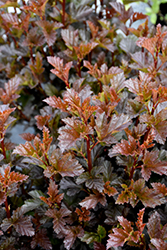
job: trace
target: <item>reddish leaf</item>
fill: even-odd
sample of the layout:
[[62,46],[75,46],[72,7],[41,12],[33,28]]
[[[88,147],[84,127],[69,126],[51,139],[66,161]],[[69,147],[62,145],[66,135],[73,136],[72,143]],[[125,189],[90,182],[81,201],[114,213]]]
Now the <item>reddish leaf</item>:
[[45,9],[46,3],[49,1],[47,0],[29,0],[29,5],[27,6],[28,5],[21,7],[21,9],[26,10],[28,10],[32,12],[41,17],[42,20],[43,18],[45,13]]
[[163,174],[167,175],[167,163],[166,161],[162,161],[159,159],[158,158],[159,151],[155,151],[149,152],[150,151],[145,151],[144,157],[143,160],[143,165],[141,166],[142,170],[141,168],[142,177],[147,181],[148,181],[151,175],[151,171],[152,171],[160,175],[164,175]]
[[75,212],[76,212],[79,217],[80,218],[78,218],[80,222],[85,221],[85,222],[90,220],[91,219],[90,216],[90,211],[88,210],[84,207],[82,207],[81,210],[78,208],[76,208]]
[[38,33],[38,28],[36,27],[32,28],[31,28],[27,34],[27,36],[25,40],[23,41],[22,45],[25,46],[32,46],[30,47],[36,46],[40,46],[44,45],[45,41],[45,39],[42,35]]
[[27,141],[32,141],[35,137],[35,135],[33,134],[27,133],[18,134],[22,137],[21,138]]
[[163,196],[167,196],[167,186],[166,188],[165,184],[157,183],[151,183],[151,185],[157,193],[161,193]]
[[155,246],[157,250],[166,250],[167,248],[167,242],[166,242],[162,240],[157,238],[153,238],[152,240],[151,238],[151,243]]
[[131,222],[126,219],[122,216],[118,216],[118,220],[123,228],[114,228],[112,234],[109,234],[110,239],[107,242],[107,249],[111,248],[109,247],[114,247],[123,246],[125,242],[128,242],[129,246],[132,243],[138,243],[140,238],[140,235],[138,231],[134,232],[132,226],[131,227]]
[[41,229],[37,232],[36,232],[35,236],[33,236],[31,243],[31,248],[34,249],[38,246],[36,245],[38,245],[45,249],[52,249],[52,246],[50,241],[47,235],[47,233],[46,229],[43,228]]
[[85,209],[89,209],[93,208],[94,209],[98,203],[100,203],[104,206],[105,206],[107,201],[104,195],[100,194],[101,193],[97,193],[95,194],[91,194],[87,197],[81,202],[79,203],[81,206],[87,208]]
[[79,37],[79,33],[78,30],[66,29],[62,29],[61,31],[61,35],[63,39],[65,42],[66,46],[68,46],[71,50],[73,46],[78,46]]
[[48,124],[49,121],[51,117],[51,115],[44,115],[46,116],[37,115],[38,116],[35,116],[36,121],[37,119],[37,125],[38,129],[42,130],[43,129],[43,125],[44,127],[47,123]]
[[98,44],[99,43],[91,42],[93,43],[88,43],[86,44],[82,43],[78,46],[80,47],[73,46],[74,49],[76,53],[79,60],[81,60],[93,50]]
[[61,109],[62,111],[67,112],[68,103],[62,101],[60,97],[57,98],[56,96],[51,96],[43,100],[45,102],[52,107],[55,108]]
[[94,242],[93,244],[94,250],[106,250],[106,247],[102,244],[98,242]]
[[22,217],[24,212],[23,207],[18,207],[13,213],[12,217],[8,219],[9,218],[4,219],[1,226],[2,230],[5,231],[12,226],[15,228],[16,232],[20,233],[22,235],[30,236],[30,237],[34,235],[35,233],[34,228],[32,226],[31,220],[29,216]]
[[29,64],[30,70],[31,68],[32,73],[34,76],[35,77],[38,79],[40,79],[41,75],[44,71],[44,67],[42,67],[43,65],[42,61],[42,57],[40,53],[38,52],[37,52],[35,57],[35,61],[30,63]]
[[13,78],[8,81],[8,83],[5,83],[4,88],[5,86],[5,90],[4,91],[1,87],[0,90],[0,97],[1,101],[5,104],[9,104],[15,100],[15,99],[19,98],[19,95],[16,93],[18,90],[21,80],[18,76],[17,76]]
[[11,117],[10,114],[16,109],[14,108],[9,108],[9,105],[0,105],[0,130],[3,135],[5,133],[7,128],[15,119],[16,118]]
[[119,154],[127,156],[132,155],[130,156],[134,156],[136,153],[137,148],[136,141],[133,136],[128,135],[128,141],[123,139],[122,141],[121,139],[121,143],[117,143],[117,144],[113,146],[111,150],[109,150],[109,155],[112,159],[112,157],[117,155]]
[[154,212],[149,219],[147,225],[148,231],[148,235],[149,233],[150,238],[161,238],[161,230],[160,217],[158,213],[159,212]]
[[21,144],[14,149],[13,154],[18,154],[24,156],[31,157],[37,159],[42,163],[44,163],[46,160],[46,165],[48,164],[46,158],[47,157],[46,155],[50,147],[50,145],[52,141],[52,137],[50,137],[49,132],[49,131],[44,125],[43,130],[43,141],[42,143],[37,134],[37,137],[36,135],[33,142],[34,146],[29,142],[27,140],[25,144]]
[[[2,205],[6,200],[7,199],[6,192],[0,191],[0,205]],[[1,184],[1,180],[0,182]]]
[[71,211],[64,208],[59,209],[61,210],[52,209],[48,209],[45,214],[46,214],[48,217],[53,218],[53,228],[54,230],[57,234],[61,232],[61,233],[66,232],[66,226],[65,228],[66,222],[67,221],[63,218],[66,217],[71,213]]
[[70,153],[62,154],[60,150],[61,149],[57,149],[53,151],[51,156],[50,159],[51,166],[48,166],[44,171],[45,176],[49,178],[53,175],[59,173],[62,177],[67,176],[73,177],[82,174],[84,170],[77,160],[74,158],[72,158],[72,156]]
[[137,42],[137,44],[138,46],[146,48],[152,55],[153,57],[156,50],[156,47],[158,39],[157,37],[148,38],[142,37],[141,36]]
[[49,207],[53,207],[52,206],[54,207],[56,203],[57,204],[60,205],[61,201],[63,198],[64,194],[62,193],[63,194],[58,194],[59,192],[58,187],[55,183],[54,181],[50,180],[49,186],[48,188],[48,192],[49,198],[46,198],[42,196],[39,198],[42,200],[47,204],[48,204]]
[[80,226],[70,226],[68,230],[67,231],[65,238],[63,242],[64,242],[64,245],[67,250],[70,250],[74,243],[77,237],[82,237],[84,235],[84,231],[82,227]]
[[73,117],[69,118],[65,118],[61,120],[68,125],[62,127],[58,130],[59,134],[58,141],[59,139],[59,147],[60,147],[62,151],[64,151],[74,146],[76,142],[77,141],[82,139],[80,138],[84,138],[89,134],[93,134],[93,130],[91,126],[89,124],[87,125],[80,120]]
[[95,128],[98,136],[98,140],[105,143],[110,144],[114,142],[115,142],[115,140],[112,134],[113,134],[122,130],[130,125],[130,121],[129,117],[123,114],[122,114],[119,116],[113,115],[109,123],[107,121],[107,116],[103,113],[98,115],[95,122],[96,122],[96,124]]
[[136,223],[135,223],[140,233],[142,234],[142,233],[144,229],[146,224],[144,223],[143,222],[143,218],[145,210],[145,208],[144,208],[140,210],[138,214],[138,219]]
[[51,65],[55,67],[55,69],[52,69],[51,72],[56,75],[67,84],[68,83],[68,79],[69,71],[72,66],[73,62],[72,61],[67,63],[64,66],[63,63],[63,59],[58,58],[60,57],[53,56],[55,57],[50,56],[46,58],[48,59],[48,61]]
[[46,39],[48,46],[52,46],[55,43],[56,39],[56,33],[55,29],[57,28],[57,29],[62,27],[63,25],[60,23],[56,23],[54,22],[52,23],[48,21],[44,20],[41,20],[36,22],[38,26],[42,28],[43,29],[43,33]]
[[110,181],[107,181],[104,186],[104,193],[108,195],[109,197],[112,196],[116,195],[118,192],[114,187],[110,186]]
[[118,2],[110,2],[110,4],[114,9],[118,14],[119,12],[120,18],[119,16],[120,20],[121,20],[125,23],[131,16],[133,13],[133,9],[131,6],[126,12],[125,7],[122,3]]

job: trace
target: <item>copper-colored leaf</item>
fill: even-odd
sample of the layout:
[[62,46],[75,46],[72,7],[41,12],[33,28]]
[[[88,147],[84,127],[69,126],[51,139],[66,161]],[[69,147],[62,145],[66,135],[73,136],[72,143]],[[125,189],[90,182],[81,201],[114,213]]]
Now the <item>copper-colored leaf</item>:
[[53,151],[51,156],[50,159],[51,166],[48,166],[44,171],[45,176],[49,178],[53,175],[59,173],[62,177],[67,176],[73,177],[82,174],[84,170],[77,160],[74,158],[72,158],[72,156],[70,153],[62,154],[60,150],[61,149],[57,149]]
[[134,156],[136,153],[137,148],[136,141],[132,136],[128,135],[128,141],[123,139],[122,141],[121,139],[121,143],[118,143],[112,147],[113,148],[109,150],[109,155],[112,159],[112,157],[117,155],[119,154],[127,156],[129,155]]
[[59,139],[59,146],[63,152],[64,151],[74,146],[77,140],[81,140],[81,138],[85,138],[88,134],[93,134],[93,130],[91,126],[89,124],[87,125],[80,120],[73,117],[69,118],[65,118],[61,120],[66,124],[67,124],[66,126],[62,127],[58,130],[59,134],[58,141]]
[[96,194],[91,194],[87,197],[81,202],[79,203],[81,206],[87,208],[85,209],[89,209],[93,208],[94,209],[98,203],[101,203],[104,207],[107,201],[104,195],[103,195],[99,193]]
[[55,57],[49,56],[48,55],[47,59],[50,64],[56,68],[54,69],[52,69],[51,72],[58,76],[58,77],[66,83],[68,83],[68,79],[69,71],[72,66],[73,62],[72,61],[67,63],[64,66],[63,61],[63,59],[58,58],[60,57],[53,56]]
[[141,167],[141,171],[143,178],[147,181],[148,181],[151,175],[151,171],[152,171],[160,175],[164,175],[163,174],[167,175],[167,163],[166,161],[162,161],[159,159],[158,158],[159,151],[150,151],[152,152],[146,151],[144,155],[143,161],[143,165]]
[[118,116],[117,115],[113,115],[109,123],[108,124],[107,117],[104,113],[98,115],[95,122],[96,122],[96,126],[95,127],[99,141],[104,142],[108,144],[115,142],[115,140],[113,136],[113,134],[120,131],[129,126],[131,122],[130,121],[129,117],[126,115],[122,114]]

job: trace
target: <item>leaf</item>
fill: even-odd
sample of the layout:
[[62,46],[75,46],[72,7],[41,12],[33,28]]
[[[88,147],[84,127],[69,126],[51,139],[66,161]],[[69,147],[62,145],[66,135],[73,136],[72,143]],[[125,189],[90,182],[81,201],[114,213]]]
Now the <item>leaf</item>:
[[83,21],[85,20],[87,16],[91,14],[92,10],[92,8],[84,4],[77,7],[75,5],[72,1],[70,7],[72,14],[71,12],[71,16],[74,20]]
[[35,137],[35,135],[33,134],[27,133],[23,133],[18,135],[23,139],[27,141],[32,141]]
[[74,158],[72,158],[72,156],[70,153],[62,154],[60,150],[61,149],[57,149],[53,151],[51,156],[50,159],[51,166],[48,166],[44,171],[44,175],[49,178],[53,175],[59,173],[62,177],[67,176],[73,177],[82,174],[84,170],[77,160]]
[[60,187],[62,190],[66,190],[66,194],[69,196],[73,196],[78,193],[81,191],[79,190],[83,187],[81,185],[77,185],[74,180],[68,177],[64,177],[66,178],[62,178],[62,180],[60,182]]
[[40,17],[42,20],[45,14],[45,9],[46,3],[49,1],[47,0],[29,0],[29,5],[27,6],[28,5],[21,7],[21,9],[30,11],[34,13],[39,16],[40,16]]
[[27,177],[29,176],[22,174],[13,171],[11,172],[10,173],[11,169],[9,165],[7,165],[4,170],[4,174],[0,173],[0,181],[2,192],[0,192],[1,196],[1,200],[2,202],[5,198],[5,196],[13,196],[16,192],[19,187],[20,186],[16,183],[21,183],[29,178]]
[[61,31],[61,35],[63,39],[65,42],[66,46],[70,47],[68,48],[73,48],[73,46],[78,46],[79,36],[78,30],[62,29]]
[[113,233],[109,234],[110,239],[107,242],[107,249],[111,248],[109,247],[114,247],[123,246],[125,242],[128,242],[128,245],[135,244],[133,243],[138,243],[140,239],[140,235],[138,231],[135,231],[134,233],[132,226],[131,227],[131,222],[126,219],[122,216],[118,216],[118,220],[122,228],[115,228],[113,229]]
[[5,231],[12,226],[15,228],[16,232],[20,233],[22,235],[30,236],[30,237],[34,235],[35,233],[34,228],[32,226],[31,220],[29,216],[27,216],[23,217],[23,213],[25,212],[23,209],[23,207],[18,207],[13,213],[12,217],[8,219],[9,218],[4,219],[1,225],[2,230]]
[[105,206],[107,201],[104,195],[100,194],[101,193],[97,193],[95,194],[91,194],[79,203],[81,206],[86,208],[87,210],[92,208],[94,209],[98,203],[100,203],[104,206]]
[[85,183],[86,187],[88,187],[90,189],[95,189],[101,193],[103,192],[104,186],[103,176],[101,174],[103,170],[102,168],[94,167],[93,167],[91,171],[91,173],[86,172],[82,173],[77,179],[76,182],[78,184]]
[[80,226],[70,226],[65,237],[64,242],[63,240],[64,245],[67,250],[70,250],[74,243],[77,237],[79,237],[79,238],[83,236],[84,232],[83,228],[79,225]]
[[53,218],[53,228],[54,230],[57,234],[61,232],[62,233],[64,232],[65,234],[66,230],[65,226],[66,224],[66,220],[63,218],[66,217],[71,213],[71,211],[66,209],[67,208],[61,208],[60,210],[52,209],[48,209],[45,214],[46,214],[48,217]]
[[152,171],[160,175],[164,175],[163,174],[167,175],[167,162],[165,161],[160,161],[162,160],[158,159],[159,151],[154,151],[148,152],[150,151],[145,151],[144,157],[143,160],[143,166],[142,164],[141,169],[142,177],[147,181],[148,181],[151,175],[151,171]]
[[155,246],[157,250],[166,250],[167,248],[167,243],[166,242],[162,240],[157,238],[153,238],[152,240],[151,238],[151,243]]
[[79,60],[81,60],[93,50],[98,44],[99,43],[91,42],[93,43],[88,43],[86,44],[82,43],[77,47],[78,46],[73,46],[74,49],[76,53]]
[[42,67],[43,65],[42,61],[42,57],[40,53],[38,52],[37,52],[35,57],[35,61],[30,63],[29,64],[30,70],[31,68],[32,74],[35,76],[33,77],[37,77],[37,80],[39,78],[44,71],[44,67]]
[[126,12],[125,7],[122,3],[118,2],[110,2],[110,4],[114,9],[118,14],[119,12],[120,18],[119,16],[120,20],[121,20],[125,23],[131,16],[133,13],[133,9],[131,6]]
[[106,247],[102,244],[98,242],[94,241],[93,245],[94,249],[95,250],[106,250]]
[[87,125],[80,120],[73,117],[69,118],[65,118],[61,120],[66,124],[67,124],[66,126],[59,128],[58,133],[59,131],[58,141],[59,139],[59,147],[61,148],[62,152],[68,149],[69,149],[75,145],[76,141],[80,140],[83,138],[87,138],[85,137],[89,134],[93,134],[93,130],[91,126],[89,124]]
[[85,221],[85,222],[90,220],[91,218],[90,219],[90,214],[91,214],[89,210],[88,210],[84,207],[82,207],[81,210],[78,208],[76,208],[75,212],[76,212],[79,217],[79,219],[78,217],[79,222]]
[[62,101],[60,97],[52,96],[49,97],[43,100],[45,102],[50,106],[54,108],[56,108],[60,109],[64,112],[67,112],[68,103]]
[[32,46],[30,47],[36,46],[40,46],[44,45],[45,41],[45,37],[43,35],[39,34],[38,29],[38,27],[33,27],[35,28],[31,28],[27,34],[26,38],[25,39],[22,44],[24,46]]
[[0,205],[1,205],[6,201],[7,197],[5,192],[0,191]]
[[116,142],[116,141],[113,136],[113,134],[122,130],[130,125],[130,121],[129,117],[123,114],[122,114],[119,116],[113,115],[109,123],[107,121],[107,117],[105,114],[105,112],[101,113],[103,114],[98,114],[98,115],[95,121],[96,124],[95,128],[97,133],[98,139],[101,142],[105,142],[106,144],[110,144]]
[[154,183],[156,182],[152,183],[151,184],[151,185],[157,193],[161,193],[164,197],[165,196],[167,195],[167,186],[166,188],[165,184],[162,184],[158,182],[159,183]]
[[148,232],[149,235],[151,239],[154,238],[161,238],[161,229],[160,218],[160,214],[159,216],[158,212],[154,212],[149,219],[147,224]]
[[154,56],[154,52],[155,54],[158,38],[156,37],[148,38],[144,37],[140,37],[136,44],[141,47],[143,47],[147,49],[152,55],[153,56]]
[[21,79],[16,75],[15,77],[10,79],[7,84],[6,82],[4,85],[5,89],[4,91],[1,87],[0,90],[0,97],[1,101],[5,104],[9,104],[20,97],[21,96],[17,94],[18,89],[20,84],[21,84]]
[[63,61],[63,59],[58,58],[60,57],[53,56],[55,57],[49,56],[48,55],[47,59],[50,64],[56,68],[54,69],[52,69],[51,72],[56,75],[63,81],[66,83],[68,83],[68,81],[69,71],[72,66],[73,62],[72,61],[67,63],[64,66]]
[[64,24],[54,22],[50,22],[46,20],[41,20],[36,22],[38,26],[42,28],[44,36],[45,36],[47,43],[49,47],[53,45],[55,43],[57,36],[56,38],[56,33],[55,29],[61,28],[63,25]]
[[110,197],[115,195],[119,192],[112,186],[110,186],[110,181],[107,181],[104,186],[104,193],[108,195]]
[[43,128],[44,125],[45,127],[46,123],[47,125],[51,117],[51,115],[47,115],[41,116],[42,115],[37,115],[36,117],[35,115],[35,120],[36,118],[37,122],[36,121],[38,129],[42,130]]
[[47,198],[46,198],[42,196],[39,198],[43,201],[47,204],[48,204],[49,207],[54,207],[56,203],[59,206],[64,195],[62,192],[62,194],[58,194],[59,190],[58,191],[58,186],[56,185],[54,181],[50,180],[49,186],[48,189],[48,193],[49,197]]
[[[27,141],[26,142],[25,144],[21,144],[18,146],[13,150],[13,154],[18,154],[20,155],[34,158],[38,160],[39,160],[38,163],[39,165],[41,161],[41,167],[44,167],[44,169],[46,164],[47,165],[48,165],[48,163],[46,159],[47,157],[47,153],[50,147],[52,141],[52,137],[50,137],[49,131],[44,125],[43,130],[43,143],[39,138],[37,134],[34,139],[33,144]],[[36,163],[36,161],[33,162]],[[45,163],[45,165],[43,164]],[[45,162],[46,161],[46,163]]]
[[47,235],[47,230],[44,228],[40,229],[37,233],[36,231],[35,237],[34,235],[31,242],[31,248],[34,249],[38,246],[36,245],[38,245],[45,249],[52,249],[52,246],[50,241]]
[[127,156],[132,155],[130,156],[135,156],[136,154],[137,148],[136,141],[133,136],[128,135],[128,141],[123,139],[122,141],[121,139],[121,143],[118,143],[112,147],[113,148],[109,150],[109,154],[108,154],[112,159],[112,157],[117,155],[119,154]]
[[6,131],[6,130],[11,123],[16,119],[10,116],[10,114],[16,109],[14,108],[9,108],[9,107],[8,103],[7,105],[3,104],[5,105],[0,105],[0,130],[2,134],[3,135]]
[[144,229],[146,224],[144,223],[143,222],[143,218],[145,210],[145,208],[144,208],[140,210],[139,209],[138,218],[138,219],[136,223],[135,223],[140,233],[142,234],[142,233]]

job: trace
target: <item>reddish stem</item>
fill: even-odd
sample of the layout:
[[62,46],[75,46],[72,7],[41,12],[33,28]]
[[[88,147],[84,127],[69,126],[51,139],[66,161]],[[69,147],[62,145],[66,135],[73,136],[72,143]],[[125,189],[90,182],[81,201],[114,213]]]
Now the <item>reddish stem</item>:
[[51,46],[49,46],[49,49],[51,56],[54,56],[54,54],[53,50]]
[[64,26],[65,24],[65,0],[62,0],[62,22]]
[[88,166],[88,170],[90,174],[92,167],[91,153],[90,142],[89,136],[88,134],[86,139],[87,145],[87,152]]
[[4,139],[1,133],[1,138],[3,138],[1,142],[1,146],[4,158],[5,160],[6,158],[6,152],[4,143]]
[[10,211],[7,199],[5,200],[5,204],[6,214],[8,219],[11,218]]

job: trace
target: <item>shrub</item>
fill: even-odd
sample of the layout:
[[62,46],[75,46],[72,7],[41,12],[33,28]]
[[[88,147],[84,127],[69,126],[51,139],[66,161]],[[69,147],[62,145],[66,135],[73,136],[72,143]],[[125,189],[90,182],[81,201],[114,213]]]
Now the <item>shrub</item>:
[[[11,1],[2,0],[0,4],[1,13],[0,18],[0,61],[1,86],[0,91],[0,159],[1,163],[0,172],[0,250],[13,249],[68,249],[82,250],[91,249],[97,250],[114,249],[167,249],[167,210],[166,203],[167,189],[166,185],[167,165],[166,145],[167,129],[167,85],[166,81],[167,71],[167,28],[159,25],[148,28],[148,17],[141,13],[134,13],[132,8],[126,10],[123,4],[115,2],[105,3],[101,2],[101,9],[98,13],[96,1],[53,1],[49,0]],[[34,134],[26,133],[19,134],[26,142],[15,145],[11,140],[9,133],[20,122],[34,129]],[[144,21],[137,29],[132,25],[138,20]],[[13,12],[8,12],[8,7],[13,7]]]

